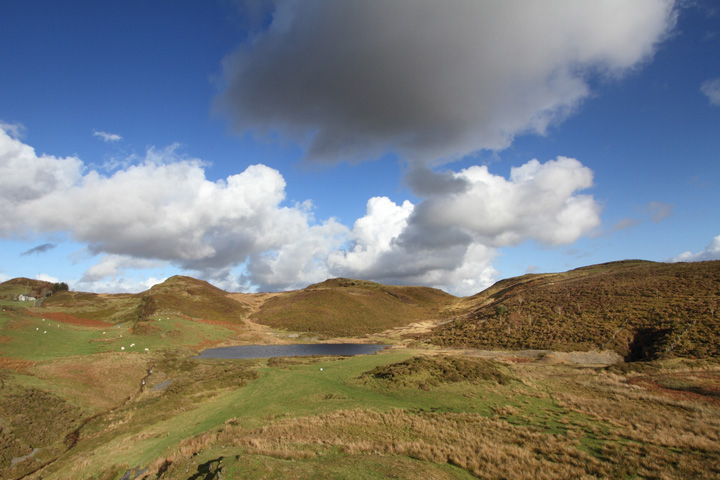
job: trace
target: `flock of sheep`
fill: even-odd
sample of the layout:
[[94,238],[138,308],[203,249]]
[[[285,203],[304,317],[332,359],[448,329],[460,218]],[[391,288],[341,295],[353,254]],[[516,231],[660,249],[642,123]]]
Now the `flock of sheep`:
[[[120,349],[121,351],[125,351],[126,347],[121,345]],[[128,348],[132,348],[136,346],[132,342]],[[150,352],[148,348],[144,348],[145,353],[146,352]],[[43,330],[43,334],[47,334],[47,330]],[[102,335],[106,335],[106,334],[105,330],[104,332],[103,330]],[[36,331],[39,331],[39,327],[36,327]],[[47,320],[43,318],[42,321],[44,322]],[[60,327],[60,324],[57,324],[57,327]],[[120,335],[119,338],[123,337],[124,336]],[[47,324],[51,326],[50,322]]]

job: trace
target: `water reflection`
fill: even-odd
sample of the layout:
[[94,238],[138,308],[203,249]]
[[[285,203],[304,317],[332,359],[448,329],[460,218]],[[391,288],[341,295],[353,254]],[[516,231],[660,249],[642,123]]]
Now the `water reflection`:
[[390,345],[358,344],[344,343],[346,344],[303,344],[281,345],[252,345],[214,348],[205,350],[195,358],[214,359],[246,359],[319,355],[342,356],[352,356],[366,354],[372,354],[389,346]]

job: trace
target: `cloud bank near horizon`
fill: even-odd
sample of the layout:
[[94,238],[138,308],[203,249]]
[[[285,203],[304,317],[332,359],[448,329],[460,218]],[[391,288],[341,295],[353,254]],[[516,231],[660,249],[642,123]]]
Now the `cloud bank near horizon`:
[[30,238],[61,233],[86,246],[87,256],[100,256],[79,281],[82,286],[94,291],[120,285],[117,280],[128,269],[145,269],[170,264],[227,288],[278,290],[300,287],[338,275],[393,283],[429,285],[462,295],[475,293],[493,282],[497,273],[491,264],[499,248],[515,245],[530,239],[549,245],[570,244],[600,225],[600,207],[592,196],[581,193],[592,186],[592,171],[575,159],[562,157],[542,163],[535,159],[513,169],[508,179],[491,173],[484,165],[447,174],[467,185],[462,191],[444,192],[428,196],[415,205],[408,200],[399,205],[382,196],[368,199],[366,214],[349,227],[333,219],[314,219],[311,201],[286,206],[285,181],[280,172],[265,165],[251,165],[242,172],[217,181],[207,180],[203,160],[181,156],[176,145],[161,149],[150,148],[140,162],[106,175],[92,169],[79,158],[37,155],[34,149],[13,136],[9,129],[0,129],[0,209],[6,213],[0,221],[0,236]]
[[517,135],[530,132],[541,134],[573,112],[591,93],[591,78],[617,78],[647,60],[675,23],[673,0],[612,0],[589,2],[507,0],[502,2],[399,0],[391,2],[356,0],[336,2],[277,0],[271,25],[223,59],[224,89],[216,100],[217,108],[226,114],[237,132],[289,139],[305,146],[307,161],[329,164],[377,159],[392,151],[413,165],[438,165],[484,149],[501,150],[509,146]]
[[669,260],[671,262],[688,262],[705,261],[720,260],[720,234],[712,239],[712,241],[707,245],[703,251],[697,253],[693,253],[689,251],[684,252]]

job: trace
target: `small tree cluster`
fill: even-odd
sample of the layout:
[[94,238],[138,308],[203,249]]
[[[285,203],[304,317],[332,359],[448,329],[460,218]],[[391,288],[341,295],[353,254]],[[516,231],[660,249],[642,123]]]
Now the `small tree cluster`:
[[61,283],[54,283],[52,287],[52,293],[55,293],[61,291],[68,291],[69,289],[68,284],[64,282],[59,282]]

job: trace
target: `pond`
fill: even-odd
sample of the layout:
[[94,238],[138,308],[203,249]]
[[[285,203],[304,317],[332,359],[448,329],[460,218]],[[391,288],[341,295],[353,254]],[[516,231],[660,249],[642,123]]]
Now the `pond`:
[[205,350],[195,358],[212,359],[246,359],[321,355],[340,356],[351,356],[375,353],[380,350],[390,347],[390,345],[364,344],[340,343],[342,344],[301,344],[279,345],[252,345],[214,348]]

